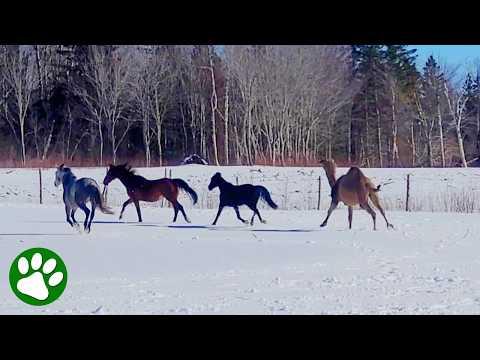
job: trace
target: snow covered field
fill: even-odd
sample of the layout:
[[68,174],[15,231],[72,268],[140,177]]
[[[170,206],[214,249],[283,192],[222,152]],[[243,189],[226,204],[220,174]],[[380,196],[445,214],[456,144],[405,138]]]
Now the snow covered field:
[[[184,179],[195,189],[200,197],[196,209],[213,209],[218,207],[218,190],[209,192],[207,187],[211,177],[215,172],[220,171],[225,179],[233,183],[251,183],[266,186],[270,191],[275,202],[284,210],[317,210],[319,181],[321,176],[321,209],[328,209],[330,198],[330,189],[323,169],[318,167],[289,167],[285,168],[260,166],[244,167],[235,166],[227,167],[190,165],[166,168],[139,168],[138,173],[150,179],[165,177],[165,173]],[[371,178],[375,184],[385,184],[382,188],[381,196],[386,208],[392,210],[401,210],[405,209],[406,185],[406,176],[411,173],[411,209],[426,211],[451,211],[451,198],[468,196],[475,205],[476,210],[480,210],[480,168],[416,169],[400,168],[398,169],[364,169],[365,174]],[[39,182],[38,169],[0,169],[0,203],[39,203]],[[62,191],[53,186],[55,169],[44,169],[42,173],[43,185],[43,200],[45,204],[62,204]],[[108,196],[109,205],[120,206],[127,199],[125,189],[119,181],[115,180],[109,185]],[[101,185],[106,172],[106,168],[72,168],[77,177],[92,177]],[[185,208],[192,208],[189,197],[182,195],[181,201]],[[340,167],[337,171],[337,177],[343,174],[349,169]],[[160,205],[143,203],[143,207],[148,206],[158,207]]]
[[[236,218],[232,209],[225,209],[216,227],[210,225],[216,212],[214,208],[219,190],[208,193],[206,186],[216,167],[188,166],[172,168],[172,176],[186,179],[199,193],[200,203],[192,209],[186,196],[183,202],[193,223],[187,225],[180,216],[177,224],[172,224],[173,210],[156,205],[143,207],[144,223],[137,223],[134,207],[127,208],[122,223],[118,221],[119,204],[127,197],[118,181],[109,188],[109,203],[115,205],[116,216],[105,215],[98,212],[90,234],[80,234],[65,223],[60,189],[53,188],[53,170],[43,170],[44,205],[38,205],[38,173],[34,170],[0,169],[0,314],[449,314],[480,313],[480,227],[479,214],[388,211],[387,215],[397,230],[387,230],[382,217],[378,217],[377,232],[372,231],[371,218],[363,211],[354,211],[353,230],[348,230],[346,209],[342,207],[335,212],[326,228],[319,227],[326,211],[308,210],[317,207],[318,175],[322,175],[322,208],[327,207],[329,188],[321,168],[303,168],[230,167],[220,169],[233,183],[238,175],[240,183],[247,181],[265,185],[272,190],[272,197],[284,210],[260,210],[268,224],[243,225]],[[68,284],[61,298],[48,306],[34,307],[20,302],[9,288],[8,277],[9,265],[21,251],[33,247],[46,247],[60,254],[68,267]],[[393,182],[383,188],[382,196],[403,199],[405,173],[412,172],[412,197],[439,194],[445,189],[475,190],[480,171],[475,169],[384,169],[367,169],[365,173],[377,183]],[[101,183],[105,169],[73,169],[78,177],[91,176]],[[164,169],[140,169],[149,178],[164,176]],[[249,209],[241,208],[242,217],[250,217]],[[310,191],[309,198],[293,191]]]

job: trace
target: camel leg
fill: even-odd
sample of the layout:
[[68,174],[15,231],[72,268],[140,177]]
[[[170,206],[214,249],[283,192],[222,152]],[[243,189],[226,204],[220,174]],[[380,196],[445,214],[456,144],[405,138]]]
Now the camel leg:
[[353,213],[353,208],[352,206],[348,206],[348,213],[349,229],[353,228],[352,227],[352,223]]
[[373,230],[376,230],[376,214],[374,210],[372,208],[368,203],[364,204],[360,204],[361,208],[365,210],[372,216],[373,224]]
[[381,205],[378,197],[377,194],[373,193],[374,194],[370,194],[370,198],[377,209],[379,210],[386,222],[387,228],[392,228],[393,230],[394,226],[390,223],[389,223],[387,219],[383,208]]
[[320,226],[323,227],[327,225],[327,222],[332,213],[336,208],[338,206],[338,202],[332,201],[329,209],[328,210],[327,216],[323,222]]

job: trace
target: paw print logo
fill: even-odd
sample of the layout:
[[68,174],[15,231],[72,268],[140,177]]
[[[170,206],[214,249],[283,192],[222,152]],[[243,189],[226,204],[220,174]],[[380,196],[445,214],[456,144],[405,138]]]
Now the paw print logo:
[[19,299],[28,304],[40,306],[50,304],[61,296],[67,284],[67,272],[66,267],[62,259],[54,252],[48,249],[42,248],[33,248],[25,251],[18,255],[13,262],[10,269],[10,283],[12,290]]

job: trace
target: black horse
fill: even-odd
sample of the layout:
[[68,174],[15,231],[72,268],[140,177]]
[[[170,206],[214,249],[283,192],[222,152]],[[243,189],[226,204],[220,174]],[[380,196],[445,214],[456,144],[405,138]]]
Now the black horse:
[[248,221],[241,218],[238,206],[244,205],[248,206],[254,213],[249,224],[253,225],[255,215],[257,215],[259,219],[262,223],[267,223],[262,218],[257,207],[258,200],[262,198],[271,208],[275,209],[279,207],[272,201],[269,191],[265,187],[248,184],[240,185],[236,186],[228,182],[222,178],[221,174],[217,172],[212,178],[208,188],[210,191],[218,186],[220,190],[220,202],[218,212],[212,225],[215,225],[222,211],[225,206],[233,207],[239,220],[248,225]]

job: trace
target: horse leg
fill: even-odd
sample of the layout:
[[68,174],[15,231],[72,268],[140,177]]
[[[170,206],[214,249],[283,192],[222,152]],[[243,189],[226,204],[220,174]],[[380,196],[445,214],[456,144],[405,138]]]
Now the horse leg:
[[328,220],[332,213],[336,208],[338,206],[338,202],[332,201],[330,206],[328,210],[327,216],[323,222],[320,226],[323,227],[327,225]]
[[371,193],[370,196],[370,198],[377,209],[379,210],[386,222],[387,228],[394,228],[394,226],[390,223],[389,223],[387,219],[383,208],[380,203],[379,199],[376,193]]
[[348,206],[348,213],[349,229],[353,228],[352,227],[352,223],[353,213],[353,208],[352,206]]
[[174,211],[174,215],[173,222],[175,223],[177,219],[178,211],[179,211],[178,206],[180,204],[176,203],[172,203],[172,204]]
[[80,226],[79,225],[74,216],[76,211],[76,209],[72,209],[71,212],[71,219],[73,220],[73,224],[76,226]]
[[241,218],[238,206],[234,206],[235,211],[238,219],[244,223],[244,224],[248,224],[248,221],[242,218]]
[[184,217],[184,218],[187,223],[191,223],[191,222],[187,216],[182,205],[181,204],[177,202],[177,204],[178,210],[176,211],[180,210],[180,211]]
[[262,222],[260,223],[266,224],[266,220],[262,219],[262,218],[259,211],[257,207],[255,207],[254,211],[257,215],[259,219]]
[[138,217],[138,221],[141,222],[142,222],[142,218],[140,208],[139,201],[137,200],[132,201],[134,202],[136,209]]
[[216,225],[216,223],[224,207],[223,205],[219,205],[219,208],[217,214],[213,223],[212,224],[212,225]]
[[376,214],[374,210],[372,208],[368,203],[362,204],[364,205],[360,204],[361,208],[365,210],[372,216],[373,224],[373,230],[376,230]]
[[90,214],[90,218],[88,226],[88,232],[90,232],[91,228],[91,224],[94,218],[95,212],[95,210],[97,205],[96,203],[92,203],[92,209]]
[[127,206],[133,202],[133,200],[129,198],[128,200],[124,202],[122,208],[119,218],[119,220],[121,220],[123,216],[123,213],[126,207]]
[[261,223],[265,224],[266,222],[267,221],[263,220],[258,209],[256,205],[251,207],[250,207],[254,213],[251,220],[251,225],[253,225],[255,215],[257,215]]
[[74,226],[71,220],[70,219],[71,209],[66,205],[65,204],[66,219],[67,223],[69,223],[72,227]]
[[85,214],[84,229],[84,230],[89,232],[88,223],[90,212],[90,211],[84,203],[78,204],[78,206],[83,210]]

